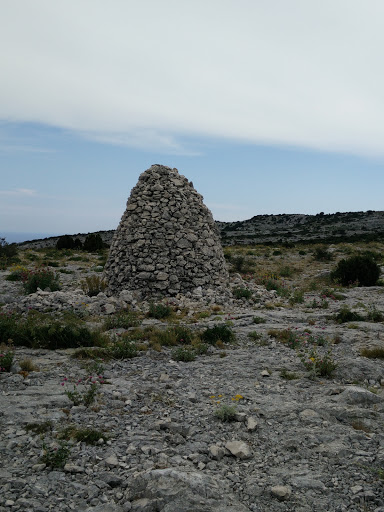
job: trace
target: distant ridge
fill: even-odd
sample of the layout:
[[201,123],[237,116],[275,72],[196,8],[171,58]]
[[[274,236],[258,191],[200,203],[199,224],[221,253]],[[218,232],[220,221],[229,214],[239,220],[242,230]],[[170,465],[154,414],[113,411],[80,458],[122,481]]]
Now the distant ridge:
[[[316,215],[294,214],[264,215],[257,215],[248,220],[233,222],[227,222],[215,221],[221,233],[223,245],[273,243],[306,243],[315,242],[330,243],[363,240],[384,240],[384,211],[374,211],[370,210],[365,212],[352,212],[329,214],[320,213]],[[59,236],[37,239],[20,243],[19,247],[32,248],[37,248],[55,246]],[[97,231],[107,245],[111,243],[115,230]],[[78,233],[71,235],[74,239],[78,238],[83,242],[89,233]]]

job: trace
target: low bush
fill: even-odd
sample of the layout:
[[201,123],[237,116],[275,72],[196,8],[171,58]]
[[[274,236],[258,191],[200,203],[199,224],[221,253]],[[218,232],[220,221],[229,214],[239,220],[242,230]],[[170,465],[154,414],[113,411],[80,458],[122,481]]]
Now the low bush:
[[227,405],[222,405],[222,406],[215,410],[215,417],[219,419],[220,421],[225,422],[231,422],[236,420],[236,416],[237,412],[236,407]]
[[132,340],[121,338],[106,349],[106,358],[119,359],[129,359],[137,356],[138,352],[136,344]]
[[384,347],[375,347],[371,348],[364,348],[361,350],[361,354],[363,357],[377,359],[384,359]]
[[66,442],[60,442],[58,447],[48,448],[43,442],[43,447],[44,453],[42,457],[40,458],[40,462],[44,463],[49,467],[53,469],[60,469],[64,467],[66,463],[70,453],[70,449]]
[[167,305],[160,303],[155,303],[151,302],[149,306],[149,309],[148,316],[153,318],[160,319],[168,317],[171,315],[172,311],[171,307]]
[[84,428],[79,428],[75,426],[69,426],[62,431],[59,435],[60,438],[68,440],[73,439],[79,442],[83,442],[90,445],[94,445],[98,443],[101,439],[105,442],[109,439],[103,432],[93,428],[88,427]]
[[86,276],[85,280],[80,283],[81,287],[85,294],[91,297],[96,296],[101,292],[104,292],[107,286],[107,284],[100,276],[96,275]]
[[195,360],[196,356],[196,355],[195,351],[186,347],[179,347],[173,351],[172,354],[172,358],[177,361],[189,362]]
[[358,313],[356,312],[351,311],[349,307],[345,306],[341,308],[341,309],[334,317],[337,323],[343,323],[350,322],[363,321],[366,319]]
[[87,346],[105,346],[107,342],[107,338],[97,331],[91,331],[79,318],[69,315],[64,315],[60,318],[53,318],[50,314],[39,313],[35,311],[31,311],[25,317],[17,313],[0,313],[0,341],[6,342],[8,339],[12,339],[14,344],[18,346],[25,346],[35,348],[55,349],[64,348],[73,348]]
[[247,288],[243,288],[239,287],[238,288],[234,288],[232,292],[235,298],[240,299],[242,298],[249,299],[252,297],[252,291]]
[[312,347],[307,349],[303,349],[299,354],[299,356],[305,368],[310,372],[310,376],[313,377],[319,376],[324,377],[330,377],[334,371],[338,366],[334,360],[332,354],[331,349],[324,353],[319,353],[316,347]]
[[45,268],[37,268],[39,269],[29,271],[23,280],[24,282],[24,289],[27,294],[35,293],[39,287],[42,291],[48,289],[51,291],[55,291],[60,290],[59,276],[52,271]]
[[0,373],[5,372],[10,372],[11,367],[12,367],[14,356],[14,352],[10,349],[7,347],[3,346],[1,347],[0,348]]
[[87,235],[83,245],[83,250],[87,251],[88,252],[95,252],[100,250],[104,248],[104,243],[99,233],[93,233],[95,234],[91,234]]
[[384,314],[380,311],[373,305],[371,305],[368,310],[367,319],[368,321],[375,322],[383,322],[384,320]]
[[68,235],[64,235],[59,237],[56,243],[56,248],[57,250],[68,249],[74,249],[75,247],[75,242],[72,237],[73,236]]
[[332,254],[326,246],[320,246],[315,248],[314,253],[314,259],[317,261],[331,261],[332,259]]
[[331,279],[345,286],[349,286],[355,284],[358,286],[374,286],[377,284],[380,274],[380,267],[370,256],[364,255],[356,255],[349,258],[340,260],[336,268],[331,274]]
[[255,316],[253,319],[253,323],[257,324],[261,324],[266,323],[266,319],[262,317]]
[[214,345],[217,341],[221,341],[224,343],[230,343],[235,340],[235,336],[232,330],[229,326],[224,324],[220,325],[216,325],[211,328],[207,328],[201,335],[202,340],[207,343]]
[[127,329],[131,327],[135,327],[139,325],[139,321],[137,313],[133,311],[128,310],[124,310],[112,315],[111,315],[104,321],[103,328],[107,330],[120,328]]
[[10,269],[10,273],[5,279],[12,282],[25,281],[28,275],[28,270],[26,267],[19,265],[15,266],[14,266]]

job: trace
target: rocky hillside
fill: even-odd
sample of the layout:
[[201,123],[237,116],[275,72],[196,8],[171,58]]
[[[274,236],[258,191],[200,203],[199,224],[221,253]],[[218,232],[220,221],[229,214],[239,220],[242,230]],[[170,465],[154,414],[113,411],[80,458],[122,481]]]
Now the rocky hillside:
[[[330,243],[339,241],[380,240],[384,239],[384,211],[368,211],[366,212],[352,212],[329,214],[306,215],[302,214],[262,215],[255,216],[248,220],[233,222],[227,222],[215,221],[221,233],[223,245],[273,243],[320,242],[326,242]],[[59,237],[51,237],[25,242],[19,244],[27,248],[39,248],[55,246]],[[104,242],[110,245],[115,230],[98,231]],[[83,243],[88,233],[87,233],[72,234],[73,238],[79,238]]]

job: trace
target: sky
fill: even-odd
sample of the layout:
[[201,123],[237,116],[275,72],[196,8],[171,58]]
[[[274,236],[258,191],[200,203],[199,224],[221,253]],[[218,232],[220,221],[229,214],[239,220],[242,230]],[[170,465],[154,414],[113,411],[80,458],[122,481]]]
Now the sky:
[[305,213],[384,210],[384,70],[382,53],[384,46],[384,2],[380,0],[198,0],[139,0],[1,0],[0,44],[0,235],[12,241],[50,235],[116,229],[125,208],[126,202],[141,173],[156,163],[176,168],[192,182],[218,221],[244,220],[260,214]]

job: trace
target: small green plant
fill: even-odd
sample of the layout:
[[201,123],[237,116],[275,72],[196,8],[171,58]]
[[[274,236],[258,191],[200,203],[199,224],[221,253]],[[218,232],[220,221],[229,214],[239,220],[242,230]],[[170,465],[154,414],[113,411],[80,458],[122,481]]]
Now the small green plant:
[[359,313],[351,311],[349,307],[345,304],[340,310],[334,317],[337,323],[344,323],[349,322],[364,321],[365,319]]
[[108,317],[104,322],[103,329],[107,330],[120,328],[127,329],[131,327],[135,327],[139,325],[139,321],[137,313],[133,311],[128,310],[124,310],[112,315],[108,316]]
[[39,369],[33,362],[30,358],[25,358],[27,359],[24,359],[19,362],[19,365],[22,371],[27,372],[37,372],[40,370]]
[[255,341],[259,341],[263,336],[262,334],[256,331],[252,331],[248,333],[248,337],[253,340]]
[[[104,383],[104,378],[100,375],[101,376],[89,376],[85,379],[79,379],[73,386],[73,391],[66,390],[65,393],[75,406],[81,405],[85,405],[87,407],[94,403],[99,392],[100,385]],[[68,384],[68,378],[64,378],[64,379],[61,383],[62,387]]]
[[235,340],[235,336],[232,330],[229,326],[224,324],[225,325],[216,325],[212,328],[208,328],[202,333],[201,337],[204,342],[214,345],[217,341],[221,341],[224,343],[230,343]]
[[334,281],[338,282],[344,286],[349,286],[356,284],[359,286],[374,286],[377,284],[381,271],[379,266],[372,257],[365,255],[356,255],[349,258],[340,260],[335,270],[331,273],[331,277]]
[[104,292],[107,286],[107,284],[100,276],[96,275],[86,276],[85,280],[80,283],[80,285],[85,294],[91,297],[96,296],[101,292]]
[[286,344],[290,348],[295,349],[301,345],[302,341],[299,334],[296,330],[288,329],[278,330],[280,329],[271,329],[268,331],[268,335],[276,338],[279,342]]
[[239,287],[238,288],[234,288],[232,292],[235,298],[240,299],[242,298],[249,299],[252,297],[252,291],[247,288],[243,288]]
[[196,355],[195,351],[190,349],[186,347],[179,347],[172,351],[172,359],[179,361],[187,362],[194,361],[196,357]]
[[319,376],[323,377],[327,377],[331,376],[334,371],[337,367],[337,365],[334,360],[330,347],[327,352],[320,354],[316,346],[306,348],[302,348],[298,354],[305,368],[310,372],[310,376],[313,377]]
[[136,357],[138,354],[137,345],[131,340],[122,336],[121,338],[116,340],[111,346],[107,348],[107,358],[118,359],[130,359]]
[[236,420],[236,417],[237,411],[236,407],[224,404],[215,410],[215,417],[219,419],[220,421],[225,422],[231,422]]
[[307,303],[307,307],[313,309],[326,309],[329,307],[329,303],[326,299],[322,298],[323,299],[318,299],[314,298],[308,305]]
[[12,365],[14,357],[14,352],[10,349],[3,346],[1,347],[0,348],[0,373],[5,372],[10,372]]
[[292,305],[296,304],[300,304],[304,302],[304,292],[300,290],[294,290],[293,294],[291,295],[289,299],[289,303]]
[[368,309],[367,320],[373,322],[383,322],[384,320],[384,315],[381,311],[377,310],[376,306],[374,305],[370,305]]
[[43,442],[43,447],[44,453],[40,460],[41,462],[45,464],[49,467],[53,469],[60,469],[64,467],[66,463],[70,453],[70,449],[67,443],[61,440],[58,447],[48,448]]
[[255,316],[253,319],[253,323],[256,324],[261,324],[266,323],[266,319],[263,317]]
[[280,377],[286,380],[293,380],[300,379],[300,376],[294,372],[289,372],[286,368],[282,368],[280,371]]
[[23,281],[25,280],[28,274],[28,270],[25,266],[18,265],[11,267],[10,272],[10,273],[5,279],[12,282]]
[[160,319],[165,318],[170,316],[172,311],[171,307],[165,304],[159,303],[155,303],[151,302],[149,306],[149,309],[148,316],[153,318]]
[[101,439],[105,442],[109,439],[102,431],[89,427],[83,428],[79,428],[75,426],[67,426],[61,433],[60,431],[59,437],[67,440],[74,439],[79,442],[83,442],[90,445],[94,445],[98,443]]
[[42,423],[28,423],[25,428],[26,428],[27,433],[31,431],[36,434],[42,434],[52,430],[53,428],[53,423],[50,421],[46,421]]
[[38,288],[45,290],[48,288],[51,291],[55,291],[60,290],[59,276],[52,271],[45,268],[39,268],[39,269],[28,271],[28,272],[24,279],[24,289],[27,294],[31,294],[36,292]]
[[361,350],[361,354],[363,357],[375,359],[384,359],[384,347],[375,347],[371,348],[364,348]]

